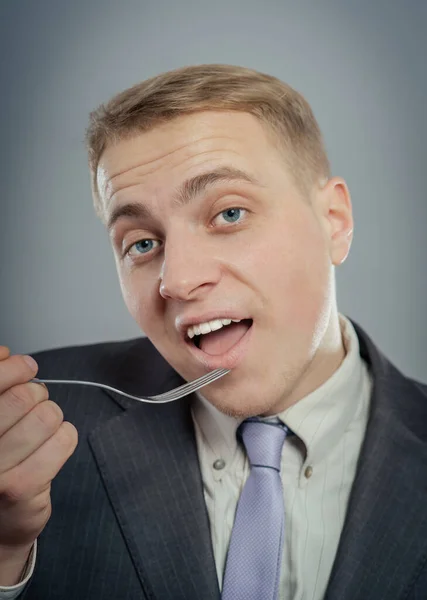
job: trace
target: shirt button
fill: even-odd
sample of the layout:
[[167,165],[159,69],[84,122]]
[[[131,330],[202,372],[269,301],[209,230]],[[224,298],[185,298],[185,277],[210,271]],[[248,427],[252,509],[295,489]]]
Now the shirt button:
[[310,466],[308,466],[305,470],[304,474],[307,479],[308,479],[312,476],[313,472],[313,468]]
[[216,470],[220,470],[224,468],[226,464],[224,460],[222,459],[217,459],[213,464],[213,468]]

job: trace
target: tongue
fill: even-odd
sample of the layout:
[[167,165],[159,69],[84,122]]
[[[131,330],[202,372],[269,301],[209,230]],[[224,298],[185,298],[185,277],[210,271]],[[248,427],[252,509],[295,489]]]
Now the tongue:
[[210,355],[221,355],[229,350],[242,338],[249,328],[249,322],[241,322],[239,323],[233,323],[218,330],[201,336],[200,343],[200,349]]

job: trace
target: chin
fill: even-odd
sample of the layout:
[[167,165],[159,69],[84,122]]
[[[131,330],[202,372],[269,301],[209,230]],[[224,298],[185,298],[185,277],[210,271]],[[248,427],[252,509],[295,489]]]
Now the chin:
[[202,392],[204,397],[221,412],[230,416],[242,419],[255,416],[261,416],[276,415],[288,408],[290,397],[301,375],[301,366],[293,365],[276,377],[273,371],[264,370],[263,383],[256,376],[253,372],[241,374],[232,371],[219,380],[208,386]]
[[231,417],[242,419],[250,417],[259,416],[268,413],[273,414],[272,410],[275,403],[266,403],[265,400],[260,400],[260,395],[236,393],[230,392],[226,394],[210,393],[206,391],[203,395],[217,410]]

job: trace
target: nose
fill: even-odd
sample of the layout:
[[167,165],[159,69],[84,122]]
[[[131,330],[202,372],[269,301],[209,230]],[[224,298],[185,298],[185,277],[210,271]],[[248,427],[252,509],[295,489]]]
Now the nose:
[[185,239],[168,240],[165,244],[164,251],[164,258],[160,275],[160,295],[165,299],[173,299],[183,301],[197,299],[217,284],[221,276],[220,264],[209,247],[186,235]]

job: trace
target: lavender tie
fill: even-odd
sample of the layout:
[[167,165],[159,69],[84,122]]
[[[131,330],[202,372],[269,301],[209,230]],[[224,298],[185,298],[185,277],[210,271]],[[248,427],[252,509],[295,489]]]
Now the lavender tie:
[[278,592],[284,533],[284,504],[280,470],[281,456],[284,441],[289,431],[285,425],[247,418],[240,426],[238,432],[241,436],[247,453],[251,469],[250,473],[239,499],[227,557],[221,600],[277,600]]

